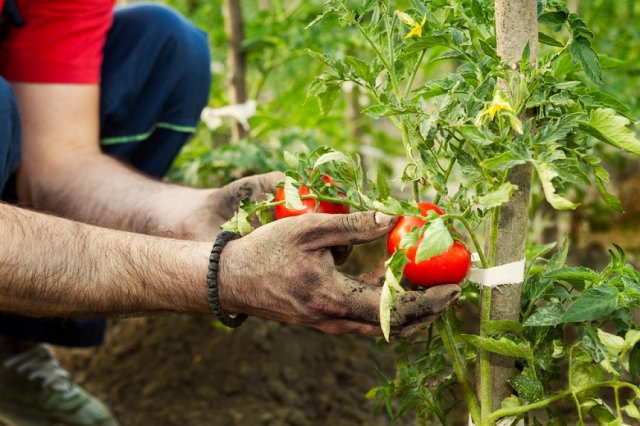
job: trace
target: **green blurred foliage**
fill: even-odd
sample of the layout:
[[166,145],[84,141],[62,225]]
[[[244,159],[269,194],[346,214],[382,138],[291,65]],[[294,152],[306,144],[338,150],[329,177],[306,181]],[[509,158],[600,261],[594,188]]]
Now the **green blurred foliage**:
[[[242,2],[245,30],[245,47],[247,54],[247,81],[249,98],[258,100],[258,113],[250,120],[251,131],[246,141],[230,143],[228,124],[212,131],[201,125],[194,139],[186,146],[170,172],[169,179],[200,186],[217,186],[241,176],[286,168],[281,155],[282,150],[297,151],[303,146],[312,149],[321,145],[328,145],[348,153],[367,152],[368,147],[379,148],[383,158],[365,157],[364,165],[370,170],[382,170],[388,176],[394,175],[390,164],[394,156],[401,157],[402,151],[399,135],[379,123],[374,125],[369,119],[353,121],[347,114],[349,94],[338,96],[333,108],[327,115],[322,115],[315,96],[307,98],[308,91],[314,79],[326,69],[322,63],[308,54],[307,49],[328,54],[333,57],[343,58],[347,55],[359,55],[364,51],[362,39],[355,35],[352,28],[344,28],[336,18],[327,25],[306,27],[323,11],[323,0],[246,0]],[[640,27],[637,23],[640,13],[640,0],[577,0],[574,4],[595,33],[594,46],[602,55],[605,85],[599,88],[630,107],[625,113],[633,122],[640,114]],[[217,108],[228,104],[226,70],[227,40],[223,25],[222,0],[164,0],[167,4],[179,11],[208,33],[211,48],[213,81],[209,105]],[[416,84],[455,70],[459,64],[454,59],[425,64],[416,78]],[[607,160],[619,169],[624,163],[617,153]],[[369,106],[369,100],[360,95],[356,108],[362,110]],[[596,88],[585,76],[579,78]],[[326,31],[333,26],[337,31]]]

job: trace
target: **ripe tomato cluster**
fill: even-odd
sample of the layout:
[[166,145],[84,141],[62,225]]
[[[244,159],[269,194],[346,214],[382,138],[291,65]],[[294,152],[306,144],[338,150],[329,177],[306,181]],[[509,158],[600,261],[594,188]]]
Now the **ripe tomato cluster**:
[[[311,212],[334,214],[344,214],[349,213],[349,206],[345,204],[341,204],[324,201],[320,201],[316,211],[317,200],[309,198],[300,200],[305,207],[306,208],[298,210],[287,208],[285,204],[280,204],[275,207],[275,215],[276,219],[282,219],[287,217],[296,216]],[[285,201],[285,195],[284,188],[280,188],[276,194],[275,201]],[[299,195],[307,195],[311,193],[310,189],[305,186],[301,186],[299,189]],[[336,183],[328,176],[324,174],[323,181],[327,184],[336,186]]]
[[[458,284],[465,278],[469,271],[471,263],[471,257],[470,253],[464,244],[458,241],[454,241],[453,245],[446,251],[421,262],[416,262],[416,254],[423,237],[420,237],[414,245],[406,249],[406,255],[409,261],[404,268],[403,275],[415,284],[424,287],[430,287],[445,284]],[[416,227],[422,227],[426,222],[418,217],[408,216],[401,216],[396,224],[388,235],[387,245],[391,255],[397,250],[401,250],[400,245],[403,237]],[[439,207],[431,203],[418,203],[422,216],[426,216],[430,210],[440,215],[444,213]]]
[[[424,287],[430,287],[445,284],[458,284],[465,278],[469,271],[471,262],[471,256],[465,245],[458,241],[454,241],[453,245],[446,251],[421,262],[416,263],[416,252],[423,238],[421,236],[415,244],[407,249],[406,254],[409,261],[404,268],[403,274],[414,284]],[[301,200],[305,208],[300,210],[290,209],[283,203],[275,207],[275,219],[281,219],[313,212],[332,214],[349,214],[349,205],[336,203],[306,198]],[[425,221],[417,217],[409,216],[400,216],[395,226],[388,234],[387,245],[391,255],[397,250],[406,250],[399,247],[404,236],[411,232],[412,228],[424,226]],[[433,211],[439,215],[444,213],[439,207],[431,203],[424,202],[418,204],[423,216],[427,216],[429,211]],[[285,196],[284,188],[280,188],[275,197],[275,201],[285,201]],[[299,195],[308,195],[312,191],[307,187],[302,185],[299,189]],[[329,176],[325,175],[322,180],[328,185],[337,185]]]

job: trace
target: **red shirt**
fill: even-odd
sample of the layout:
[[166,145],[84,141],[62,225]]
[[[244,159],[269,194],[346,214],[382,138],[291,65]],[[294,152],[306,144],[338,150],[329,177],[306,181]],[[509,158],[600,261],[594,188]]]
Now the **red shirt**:
[[[16,0],[17,7],[26,24],[21,28],[12,27],[7,36],[0,44],[0,75],[10,81],[40,83],[78,83],[95,84],[100,82],[100,73],[103,56],[102,52],[108,31],[112,23],[115,0]],[[5,0],[0,0],[1,11]]]

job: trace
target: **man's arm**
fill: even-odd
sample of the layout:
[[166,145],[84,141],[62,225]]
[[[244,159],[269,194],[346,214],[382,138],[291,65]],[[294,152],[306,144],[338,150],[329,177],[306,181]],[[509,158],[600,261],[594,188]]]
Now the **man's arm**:
[[[47,317],[127,315],[160,312],[209,314],[206,279],[211,244],[162,238],[100,228],[0,204],[0,311]],[[264,226],[247,236],[229,243],[222,252],[218,274],[220,304],[228,313],[243,313],[314,328],[333,333],[351,332],[379,335],[379,311],[380,289],[348,278],[336,271],[329,248],[367,241],[384,235],[394,223],[388,216],[368,212],[348,215],[311,214],[282,220]],[[460,291],[457,285],[435,287],[425,291],[408,291],[401,295],[392,316],[393,333],[407,333],[433,320],[455,300]]]
[[13,87],[19,104],[23,125],[23,158],[18,174],[18,194],[20,199],[38,209],[52,212],[65,217],[96,225],[142,233],[194,239],[211,240],[222,223],[228,219],[237,206],[238,195],[261,196],[261,192],[270,191],[280,178],[276,173],[245,179],[243,183],[220,189],[196,189],[165,183],[148,178],[100,151],[99,140],[99,86],[92,85],[13,83]]
[[0,307],[0,311],[38,316],[108,316],[166,311],[207,315],[210,311],[207,301],[206,280],[208,260],[211,244],[162,238],[100,228],[26,210],[0,203]]

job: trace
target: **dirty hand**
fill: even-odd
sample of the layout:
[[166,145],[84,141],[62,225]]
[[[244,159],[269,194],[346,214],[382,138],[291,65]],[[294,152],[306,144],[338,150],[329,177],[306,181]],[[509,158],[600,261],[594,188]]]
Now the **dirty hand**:
[[249,199],[256,201],[262,201],[266,193],[275,193],[277,189],[276,185],[284,180],[284,174],[280,172],[272,172],[239,179],[220,188],[208,190],[202,201],[188,216],[183,222],[183,233],[187,239],[207,241],[212,240],[220,230],[220,226],[233,217],[243,199]]
[[[227,313],[241,313],[315,328],[328,333],[341,333],[352,332],[369,335],[380,335],[379,316],[379,304],[381,289],[344,276],[336,270],[330,248],[367,242],[386,235],[395,222],[394,218],[378,212],[359,212],[345,215],[309,214],[283,219],[264,226],[245,237],[229,242],[222,252],[219,273],[219,291],[221,306]],[[400,296],[392,316],[392,334],[404,334],[432,321],[458,297],[460,290],[456,284],[418,291],[408,291]]]

